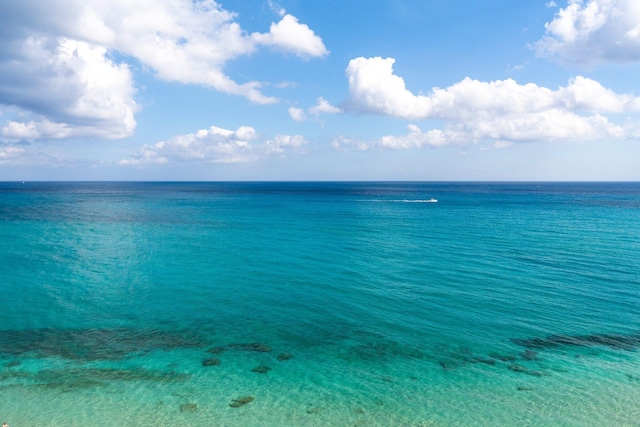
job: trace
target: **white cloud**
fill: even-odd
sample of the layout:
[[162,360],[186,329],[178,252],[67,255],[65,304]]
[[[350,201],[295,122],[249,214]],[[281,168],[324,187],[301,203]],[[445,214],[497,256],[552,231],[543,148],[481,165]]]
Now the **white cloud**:
[[419,118],[428,116],[432,107],[429,98],[421,95],[416,96],[406,89],[404,80],[400,77],[393,74],[393,65],[396,59],[390,58],[383,59],[379,57],[371,58],[360,57],[350,61],[346,71],[348,77],[350,97],[345,104],[347,110],[360,113],[372,113],[411,118]]
[[557,7],[557,3],[556,5],[555,1],[552,0],[545,3],[545,7],[550,8],[552,8]]
[[421,129],[415,125],[409,125],[407,135],[401,136],[384,136],[378,140],[373,142],[371,145],[383,148],[398,149],[405,149],[417,147],[430,146],[437,147],[453,143],[457,143],[461,144],[466,142],[465,137],[465,132],[458,129],[450,129],[444,130],[434,129],[423,133]]
[[0,129],[0,134],[4,140],[11,140],[15,141],[23,139],[30,140],[43,138],[56,139],[61,139],[69,136],[75,130],[67,124],[55,123],[45,120],[40,121],[32,121],[26,122],[8,121],[6,125]]
[[283,81],[285,82],[280,82],[273,85],[275,87],[280,89],[284,89],[294,87],[298,86],[297,85],[297,83],[289,81]]
[[291,149],[297,151],[308,143],[304,137],[300,135],[276,135],[272,140],[268,140],[265,145],[266,150],[265,151],[266,154],[283,154],[287,149]]
[[610,123],[605,117],[598,115],[585,117],[559,110],[551,110],[546,112],[520,115],[516,118],[506,118],[502,117],[482,119],[472,123],[453,123],[442,129],[432,129],[424,132],[416,125],[409,125],[407,135],[388,135],[372,141],[352,140],[344,138],[338,138],[333,141],[333,148],[338,149],[347,149],[351,147],[364,151],[372,149],[390,149],[397,150],[427,147],[440,147],[448,145],[465,145],[485,140],[493,141],[494,148],[504,148],[516,143],[530,142],[581,141],[603,138],[616,138],[633,137],[632,127],[627,128]]
[[279,135],[265,142],[259,142],[259,136],[252,127],[243,126],[234,131],[212,126],[211,128],[200,130],[194,133],[176,136],[167,141],[163,141],[150,145],[145,145],[130,158],[121,160],[120,165],[163,164],[173,162],[186,162],[190,161],[214,163],[228,163],[253,161],[267,155],[282,154],[289,150],[298,150],[308,142],[300,135]]
[[282,17],[286,14],[286,10],[280,6],[280,5],[275,2],[271,0],[268,0],[267,3],[268,7],[275,13]]
[[513,143],[508,141],[497,141],[493,144],[493,148],[498,149],[502,149],[510,147],[514,144]]
[[308,120],[308,115],[311,115],[317,118],[322,114],[337,114],[342,113],[341,109],[332,105],[326,100],[322,97],[319,97],[315,106],[309,108],[306,112],[302,108],[290,107],[288,110],[290,117],[295,121],[299,122]]
[[328,55],[329,52],[324,45],[321,38],[316,35],[307,25],[299,23],[298,19],[290,14],[285,14],[279,23],[271,23],[270,32],[265,34],[257,33],[252,34],[252,40],[259,44],[271,46],[286,52],[292,53],[297,56],[305,58],[312,57],[322,57]]
[[67,166],[72,167],[81,163],[81,161],[72,161],[45,153],[34,147],[30,147],[26,141],[20,141],[14,144],[8,143],[0,143],[0,165],[7,166]]
[[408,135],[400,137],[386,137],[376,143],[365,145],[393,148],[402,148],[476,142],[485,139],[511,141],[543,141],[576,139],[583,140],[611,137],[620,138],[625,136],[625,129],[610,122],[606,114],[634,113],[640,111],[640,98],[627,94],[618,94],[604,87],[597,81],[580,76],[571,79],[566,86],[553,90],[530,83],[522,85],[511,79],[486,82],[466,78],[447,88],[433,88],[428,95],[415,95],[405,88],[404,79],[393,74],[392,66],[395,61],[391,58],[358,58],[350,61],[347,71],[349,81],[350,95],[345,104],[347,110],[356,113],[372,113],[411,119],[442,119],[446,121],[445,130],[434,130],[423,133],[415,126]]
[[305,121],[307,118],[305,113],[303,109],[298,108],[294,107],[290,107],[288,110],[290,117],[295,121],[302,122],[300,121]]
[[308,110],[310,114],[317,116],[321,114],[338,114],[342,112],[341,109],[330,104],[328,101],[321,97],[317,98],[317,104],[313,107]]
[[545,24],[546,32],[545,36],[533,45],[539,56],[548,57],[566,63],[573,63],[587,65],[612,62],[619,63],[640,61],[640,3],[636,0],[569,0],[567,7],[560,9],[552,21]]
[[4,139],[64,138],[81,136],[107,138],[121,138],[132,134],[136,125],[134,114],[139,108],[133,98],[135,92],[130,71],[126,65],[116,64],[108,58],[106,48],[63,38],[58,40],[41,37],[37,38],[32,37],[13,43],[13,55],[0,63],[0,98],[4,103],[16,105],[33,112],[29,120],[20,122],[10,119],[0,130],[0,136]]
[[145,69],[152,70],[161,80],[203,85],[225,93],[243,96],[255,103],[266,104],[279,101],[261,92],[262,83],[254,81],[239,84],[223,73],[224,66],[229,60],[251,54],[263,45],[305,58],[326,56],[328,52],[321,39],[307,26],[291,15],[284,15],[280,21],[271,25],[270,32],[249,34],[240,27],[234,13],[225,10],[213,0],[141,0],[133,2],[126,0],[50,0],[45,3],[35,0],[5,2],[0,18],[3,40],[0,49],[0,103],[17,107],[24,113],[20,123],[6,123],[2,132],[5,138],[13,138],[12,130],[20,130],[41,138],[63,138],[79,136],[118,138],[131,135],[136,125],[134,115],[138,108],[133,98],[135,91],[128,62],[134,59]]
[[445,89],[435,88],[427,95],[415,95],[406,89],[404,81],[401,77],[393,74],[392,64],[396,61],[391,58],[358,58],[350,61],[347,71],[349,82],[350,96],[346,103],[348,111],[359,113],[372,113],[412,119],[446,118],[451,119],[463,119],[481,115],[508,114],[546,111],[553,108],[560,108],[598,112],[619,112],[640,110],[640,98],[625,94],[620,95],[604,87],[595,80],[579,76],[569,81],[568,85],[555,91],[531,83],[522,85],[511,79],[484,82],[467,78]]
[[152,145],[145,145],[130,159],[123,160],[119,163],[126,165],[133,164],[162,164],[171,161],[194,161],[217,162],[239,162],[248,160],[251,154],[250,141],[256,137],[255,129],[248,127],[241,127],[234,131],[213,126],[209,129],[203,129],[195,133],[176,136],[167,141],[162,141]]
[[114,31],[113,49],[133,56],[155,70],[161,79],[186,83],[202,84],[223,92],[242,95],[257,103],[272,103],[277,99],[263,95],[259,90],[261,85],[258,81],[238,84],[225,75],[222,69],[226,62],[239,56],[252,54],[260,44],[305,57],[325,56],[328,52],[322,41],[307,25],[299,23],[294,16],[286,15],[277,23],[272,23],[269,33],[246,34],[235,20],[236,15],[223,9],[216,3],[210,0],[195,2],[188,0],[146,0],[135,2],[124,0],[94,0],[98,15],[106,18],[106,25]]
[[332,148],[338,151],[346,151],[352,147],[354,147],[358,150],[362,151],[366,151],[370,149],[372,145],[372,143],[362,140],[356,138],[352,138],[341,135],[335,138],[334,138],[331,144]]
[[523,70],[525,66],[520,64],[521,65],[517,65],[508,67],[508,71],[511,72]]
[[7,164],[15,163],[24,155],[25,151],[23,148],[12,146],[8,146],[6,147],[0,146],[0,165]]

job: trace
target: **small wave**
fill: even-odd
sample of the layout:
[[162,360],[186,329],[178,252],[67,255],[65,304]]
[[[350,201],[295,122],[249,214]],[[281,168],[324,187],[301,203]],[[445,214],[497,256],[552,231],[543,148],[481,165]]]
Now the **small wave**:
[[439,200],[435,199],[431,198],[433,199],[418,199],[410,200],[406,199],[400,200],[392,200],[393,202],[410,203],[437,203],[438,201]]
[[386,199],[367,199],[359,200],[359,202],[364,202],[387,203],[436,203],[439,201],[433,198],[431,199],[390,199],[392,200]]

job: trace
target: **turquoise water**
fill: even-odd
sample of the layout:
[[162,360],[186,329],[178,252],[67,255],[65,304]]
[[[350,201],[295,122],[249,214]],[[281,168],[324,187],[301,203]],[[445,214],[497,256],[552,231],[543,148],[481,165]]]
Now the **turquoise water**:
[[212,426],[547,426],[640,425],[640,184],[632,183],[49,183],[0,183],[0,417],[12,426]]

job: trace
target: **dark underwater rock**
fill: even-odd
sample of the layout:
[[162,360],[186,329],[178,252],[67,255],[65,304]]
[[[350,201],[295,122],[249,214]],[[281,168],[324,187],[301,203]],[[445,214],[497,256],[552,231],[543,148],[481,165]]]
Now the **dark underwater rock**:
[[278,361],[285,361],[289,360],[293,357],[291,354],[287,353],[282,353],[278,355],[277,358]]
[[527,348],[534,349],[546,349],[564,346],[593,347],[599,346],[608,347],[617,350],[623,350],[630,351],[640,348],[640,333],[626,335],[616,334],[603,334],[581,335],[574,336],[568,335],[550,335],[545,338],[513,339],[511,341],[517,345]]
[[183,412],[193,412],[197,410],[197,404],[193,403],[188,403],[180,405],[180,411]]
[[640,376],[635,375],[627,373],[626,376],[631,380],[636,381],[640,381]]
[[442,369],[446,370],[450,370],[455,369],[462,367],[468,363],[468,361],[463,358],[456,357],[452,357],[450,358],[441,360],[438,362]]
[[238,408],[247,404],[255,400],[256,399],[252,396],[243,396],[236,399],[233,399],[229,406],[234,408]]
[[262,365],[258,366],[253,369],[252,368],[252,372],[264,374],[267,374],[271,369],[270,367]]
[[535,389],[532,387],[522,386],[518,386],[517,389],[519,391],[532,391]]
[[460,365],[459,363],[448,361],[440,361],[439,364],[443,370],[448,371],[459,367]]
[[241,344],[230,344],[226,347],[230,349],[239,350],[257,352],[271,352],[272,348],[266,344],[260,343],[245,343]]
[[446,371],[448,371],[456,369],[461,367],[462,365],[461,363],[450,361],[440,361],[439,364],[442,369]]
[[220,354],[227,350],[229,348],[226,346],[214,346],[216,347],[209,348],[207,351],[208,353],[215,354]]
[[21,365],[21,361],[17,360],[12,360],[3,364],[3,366],[8,368],[20,366]]
[[496,353],[491,353],[490,352],[489,357],[505,362],[514,362],[518,359],[516,356],[508,355],[504,355]]
[[537,355],[538,355],[537,351],[536,351],[528,349],[525,352],[521,353],[521,356],[523,360],[529,361],[538,359]]
[[479,356],[474,356],[469,359],[471,363],[477,363],[489,365],[493,366],[496,362],[496,360],[491,358],[486,358]]
[[217,366],[221,364],[221,363],[220,359],[216,358],[207,358],[202,361],[202,366],[204,367],[213,366]]
[[515,372],[522,373],[533,376],[538,377],[540,377],[544,375],[541,371],[533,370],[532,370],[521,365],[516,364],[512,364],[507,367],[511,370]]
[[78,389],[98,387],[103,386],[111,382],[130,381],[157,382],[184,382],[190,379],[192,375],[172,372],[157,371],[142,369],[109,369],[87,368],[76,368],[72,369],[62,369],[56,370],[48,369],[42,370],[32,376],[34,382],[39,386],[51,389],[60,389],[64,391],[72,391]]
[[471,349],[469,347],[463,346],[459,346],[458,351],[460,354],[465,355],[471,355],[472,353]]
[[74,360],[119,360],[132,353],[147,352],[158,350],[170,350],[178,348],[192,348],[203,347],[205,343],[197,334],[187,331],[163,331],[155,329],[116,328],[110,329],[62,329],[46,328],[27,330],[6,330],[0,331],[0,355],[18,356],[26,354],[33,357],[58,357]]
[[39,384],[38,386],[46,389],[54,389],[65,393],[77,391],[79,389],[96,388],[105,386],[106,383],[101,381],[90,379],[83,379],[81,378],[73,380],[56,382],[48,382],[43,384]]
[[213,354],[220,354],[226,351],[231,350],[236,350],[262,353],[267,352],[271,352],[272,348],[266,344],[260,343],[235,343],[222,346],[216,346],[208,349],[207,352]]
[[18,379],[29,378],[33,377],[35,374],[30,373],[18,370],[11,370],[7,371],[0,371],[0,382],[8,380]]
[[315,406],[317,407],[312,407],[306,410],[307,413],[310,414],[316,414],[324,410],[325,408],[321,406]]

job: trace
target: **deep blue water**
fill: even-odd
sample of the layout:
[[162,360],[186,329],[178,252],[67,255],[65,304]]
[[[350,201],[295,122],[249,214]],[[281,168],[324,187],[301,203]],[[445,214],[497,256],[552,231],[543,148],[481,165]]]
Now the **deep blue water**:
[[[353,183],[0,183],[0,416],[13,426],[176,425],[640,425],[640,183]],[[242,395],[255,400],[231,406]]]

